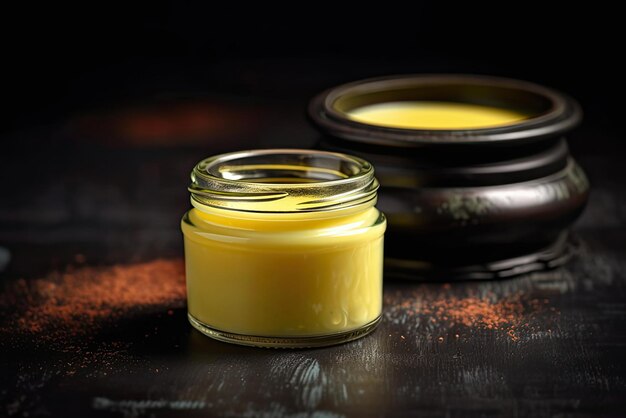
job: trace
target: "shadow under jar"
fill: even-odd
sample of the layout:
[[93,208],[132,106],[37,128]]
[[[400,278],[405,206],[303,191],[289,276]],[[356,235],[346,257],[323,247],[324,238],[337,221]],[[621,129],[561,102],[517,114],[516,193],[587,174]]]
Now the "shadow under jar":
[[189,320],[196,329],[215,339],[238,344],[271,347],[311,347],[341,343],[361,337],[374,330],[380,319],[382,307],[383,241],[386,222],[384,215],[375,208],[378,185],[372,165],[362,159],[342,154],[319,151],[278,149],[237,152],[204,159],[193,169],[190,189],[193,208],[183,216],[181,225],[184,236]]
[[576,102],[567,96],[548,88],[523,81],[483,76],[455,75],[412,75],[363,80],[339,86],[323,92],[310,102],[309,117],[323,134],[319,148],[352,153],[373,162],[380,182],[379,206],[388,219],[385,259],[386,274],[397,277],[434,280],[500,278],[555,267],[563,264],[568,258],[568,228],[582,212],[588,197],[589,186],[585,174],[570,155],[564,135],[581,121],[581,111]]

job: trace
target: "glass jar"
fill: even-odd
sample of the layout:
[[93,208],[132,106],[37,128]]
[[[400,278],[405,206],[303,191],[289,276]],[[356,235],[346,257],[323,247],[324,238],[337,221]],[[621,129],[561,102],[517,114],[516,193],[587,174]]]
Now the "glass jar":
[[186,213],[181,224],[184,236],[189,320],[196,329],[212,338],[238,344],[271,347],[309,347],[336,344],[356,339],[372,331],[380,320],[382,304],[383,235],[386,227],[385,216],[375,208],[378,185],[373,168],[367,161],[343,154],[319,151],[279,149],[236,152],[204,159],[193,169],[190,189],[193,208]]

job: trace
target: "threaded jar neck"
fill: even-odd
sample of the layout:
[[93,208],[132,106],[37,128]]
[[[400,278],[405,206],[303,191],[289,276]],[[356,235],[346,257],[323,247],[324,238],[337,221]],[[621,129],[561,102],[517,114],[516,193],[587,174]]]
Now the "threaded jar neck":
[[216,208],[242,212],[265,213],[298,213],[335,211],[360,206],[370,207],[375,203],[378,186],[372,165],[365,160],[344,154],[312,150],[288,149],[273,149],[244,151],[219,155],[205,159],[198,163],[192,171],[189,189],[193,206],[199,209]]

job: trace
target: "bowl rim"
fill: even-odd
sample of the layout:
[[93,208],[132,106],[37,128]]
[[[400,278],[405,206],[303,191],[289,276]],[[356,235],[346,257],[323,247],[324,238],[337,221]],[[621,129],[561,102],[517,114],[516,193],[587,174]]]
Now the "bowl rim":
[[[525,143],[559,136],[575,127],[582,120],[582,111],[578,103],[569,96],[548,87],[526,81],[492,76],[457,74],[406,74],[364,79],[340,85],[326,90],[314,97],[309,103],[308,115],[312,122],[324,133],[343,139],[355,142],[398,147],[443,146],[465,145],[512,144]],[[454,84],[503,88],[519,90],[542,97],[551,103],[548,110],[534,117],[508,125],[475,129],[435,130],[398,128],[367,124],[350,119],[347,115],[334,107],[334,103],[342,97],[359,95],[373,92],[438,85],[456,85]]]

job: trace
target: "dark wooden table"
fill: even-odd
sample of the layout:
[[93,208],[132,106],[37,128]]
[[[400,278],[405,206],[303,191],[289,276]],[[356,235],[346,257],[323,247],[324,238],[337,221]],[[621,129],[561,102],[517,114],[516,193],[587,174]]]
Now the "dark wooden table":
[[109,417],[242,416],[246,417],[441,416],[624,416],[626,412],[626,190],[621,182],[623,157],[615,148],[619,140],[591,126],[573,135],[574,153],[591,178],[593,190],[587,210],[574,229],[575,258],[561,270],[501,281],[456,283],[385,282],[384,320],[376,333],[355,342],[331,348],[293,351],[245,348],[212,341],[193,330],[187,322],[182,283],[182,242],[178,221],[188,205],[187,179],[194,162],[208,155],[228,150],[273,146],[304,147],[313,145],[318,137],[302,116],[305,103],[209,97],[197,101],[78,115],[54,125],[4,135],[0,160],[0,268],[2,276],[0,343],[0,416]]

